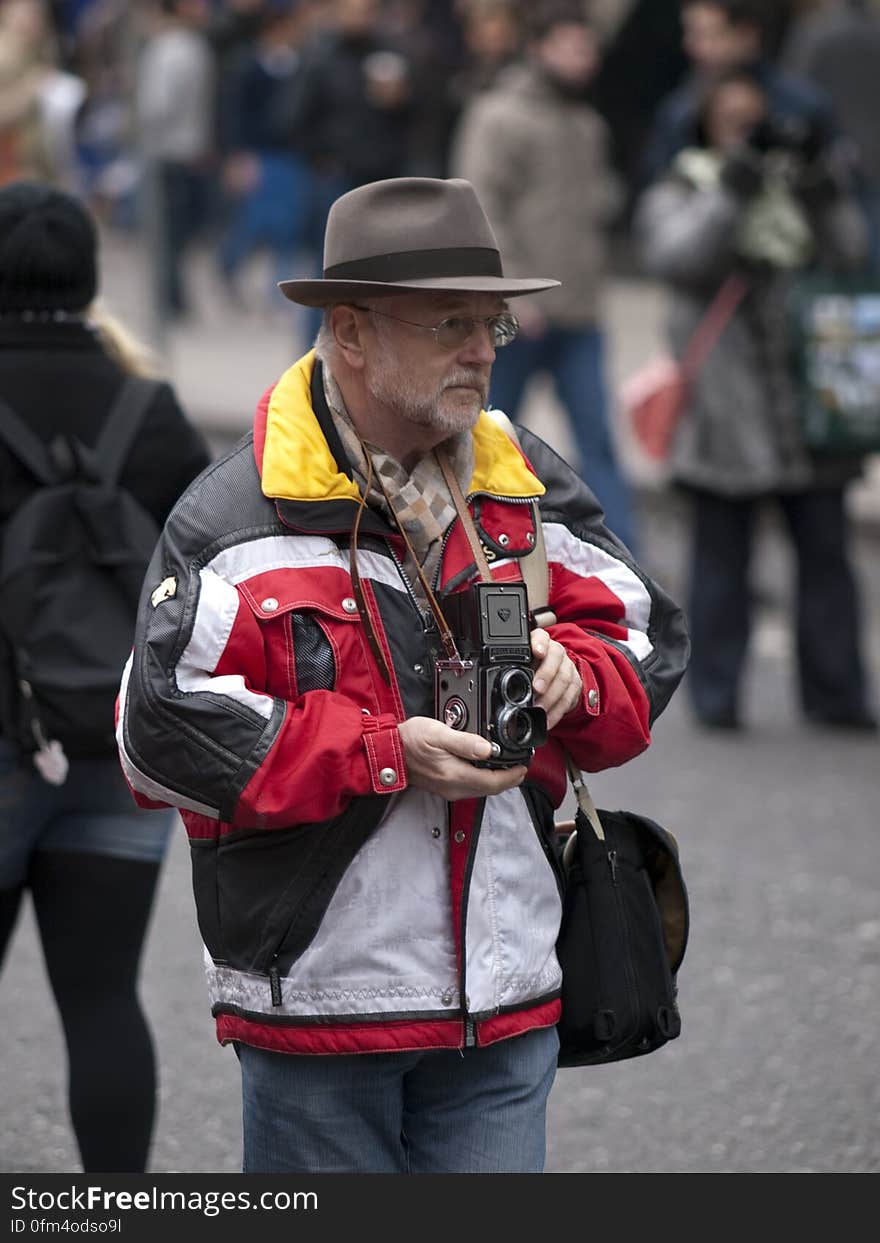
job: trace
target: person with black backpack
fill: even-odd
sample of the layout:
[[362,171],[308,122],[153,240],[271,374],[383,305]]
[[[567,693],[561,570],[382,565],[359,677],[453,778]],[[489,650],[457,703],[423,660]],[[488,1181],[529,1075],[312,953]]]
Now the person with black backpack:
[[129,653],[141,583],[160,528],[179,495],[211,460],[204,438],[185,416],[169,383],[147,378],[139,350],[120,326],[93,304],[98,284],[96,231],[90,215],[75,198],[48,185],[20,181],[0,189],[0,965],[11,937],[25,890],[31,891],[51,987],[62,1019],[69,1060],[69,1107],[84,1172],[141,1172],[146,1168],[155,1115],[156,1075],[151,1033],[137,996],[138,962],[175,813],[137,809],[119,769],[114,739],[114,707],[121,669]]

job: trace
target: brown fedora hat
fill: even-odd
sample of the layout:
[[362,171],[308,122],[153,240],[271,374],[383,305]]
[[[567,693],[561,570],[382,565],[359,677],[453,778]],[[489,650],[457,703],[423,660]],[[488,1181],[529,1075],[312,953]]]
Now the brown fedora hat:
[[547,278],[505,278],[497,241],[472,185],[465,180],[407,177],[371,182],[342,195],[331,207],[326,224],[323,279],[284,280],[278,286],[289,300],[309,306],[324,306],[366,296],[379,296],[418,290],[497,293],[503,297],[513,297],[555,287],[561,282]]

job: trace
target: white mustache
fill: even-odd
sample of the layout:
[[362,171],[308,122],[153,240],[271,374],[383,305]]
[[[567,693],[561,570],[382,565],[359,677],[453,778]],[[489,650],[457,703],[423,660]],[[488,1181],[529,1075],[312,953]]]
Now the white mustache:
[[485,397],[488,391],[488,378],[481,373],[473,372],[466,372],[456,373],[447,380],[444,385],[444,389],[452,387],[471,387],[476,389]]

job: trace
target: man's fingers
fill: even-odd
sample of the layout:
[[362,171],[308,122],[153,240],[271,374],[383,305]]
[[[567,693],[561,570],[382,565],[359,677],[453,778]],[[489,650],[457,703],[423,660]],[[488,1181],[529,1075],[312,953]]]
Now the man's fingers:
[[452,755],[468,761],[488,759],[492,752],[492,747],[488,740],[482,736],[467,732],[454,730],[438,721],[442,734],[435,739],[431,739],[432,745],[438,746],[448,753]]

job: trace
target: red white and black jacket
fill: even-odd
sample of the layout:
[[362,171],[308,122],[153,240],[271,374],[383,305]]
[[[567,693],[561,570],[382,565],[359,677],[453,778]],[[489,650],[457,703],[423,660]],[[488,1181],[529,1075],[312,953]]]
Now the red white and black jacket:
[[[283,375],[260,404],[253,434],[199,478],[178,502],[165,528],[145,583],[133,650],[120,690],[118,739],[123,768],[139,802],[179,807],[190,839],[195,894],[218,1038],[296,1053],[345,1053],[486,1044],[558,1020],[561,975],[554,948],[562,908],[552,820],[567,786],[561,742],[585,772],[622,764],[648,746],[650,723],[664,707],[683,673],[689,647],[683,615],[604,527],[596,500],[574,472],[536,437],[522,433],[527,461],[494,421],[483,414],[474,430],[475,466],[467,497],[497,580],[519,580],[519,558],[531,551],[539,511],[550,565],[550,603],[559,621],[550,630],[578,666],[585,694],[536,754],[524,786],[490,798],[450,803],[409,785],[397,723],[412,715],[433,715],[432,637],[401,573],[402,543],[377,512],[363,512],[357,555],[366,603],[394,679],[389,686],[373,657],[353,596],[348,547],[359,494],[324,400],[319,365],[310,353]],[[456,518],[446,535],[438,580],[440,594],[463,587],[477,575],[466,536]]]

